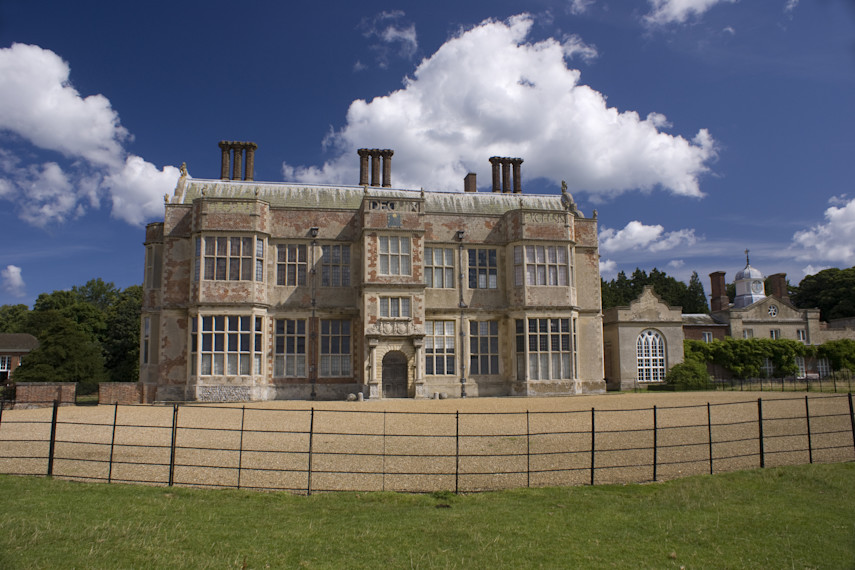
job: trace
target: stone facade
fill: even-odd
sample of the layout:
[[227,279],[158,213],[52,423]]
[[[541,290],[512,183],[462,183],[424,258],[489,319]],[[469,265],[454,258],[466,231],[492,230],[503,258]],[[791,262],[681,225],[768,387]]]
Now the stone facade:
[[[218,180],[190,179],[184,170],[173,195],[166,197],[164,220],[146,227],[146,270],[141,336],[140,380],[162,401],[191,400],[222,401],[286,399],[340,399],[357,392],[368,398],[395,397],[423,398],[446,392],[450,397],[573,394],[605,391],[596,216],[586,219],[568,194],[545,196],[522,194],[519,169],[522,159],[493,159],[507,171],[504,191],[474,192],[474,174],[466,176],[467,192],[447,193],[391,189],[391,149],[360,149],[360,186],[329,186],[256,182],[223,177]],[[224,149],[249,148],[251,143],[227,143]]]

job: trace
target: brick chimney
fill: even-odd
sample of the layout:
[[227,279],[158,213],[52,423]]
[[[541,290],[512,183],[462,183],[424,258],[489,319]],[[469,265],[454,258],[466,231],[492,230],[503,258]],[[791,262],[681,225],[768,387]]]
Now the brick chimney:
[[[495,156],[489,158],[492,168],[492,191],[497,192],[508,193],[512,191],[514,193],[521,193],[521,174],[520,170],[523,159],[518,158],[499,157]],[[511,167],[513,167],[513,190],[511,190]]]
[[477,192],[476,177],[476,173],[468,173],[464,179],[464,192]]
[[[218,142],[222,153],[221,168],[221,180],[245,180],[252,181],[254,178],[254,153],[257,148],[257,144],[252,142],[222,141]],[[243,164],[243,156],[246,153],[245,170]]]
[[725,271],[718,271],[709,274],[711,285],[711,299],[710,304],[711,312],[721,311],[727,309],[729,305],[729,300],[726,293],[725,276]]
[[785,273],[778,273],[770,276],[768,279],[770,286],[770,294],[775,296],[784,301],[789,301],[787,282]]
[[391,187],[391,161],[394,151],[390,149],[358,149],[357,152],[360,158],[360,179],[359,184],[364,186],[368,185],[376,187],[381,186],[380,177],[381,163],[382,161],[382,187]]

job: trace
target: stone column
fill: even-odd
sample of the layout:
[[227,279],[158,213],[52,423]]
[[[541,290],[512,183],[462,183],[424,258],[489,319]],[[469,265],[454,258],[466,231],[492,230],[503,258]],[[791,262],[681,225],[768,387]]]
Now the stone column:
[[219,146],[222,151],[221,166],[221,180],[229,180],[230,162],[230,155],[231,143],[227,141],[220,141]]
[[510,160],[506,158],[502,158],[502,193],[511,193],[511,167]]
[[232,180],[240,180],[242,177],[242,161],[243,145],[239,143],[235,143],[231,146],[234,151],[233,164]]
[[246,173],[244,179],[250,181],[254,180],[254,153],[257,148],[257,144],[250,142],[246,144]]
[[509,160],[513,167],[513,193],[521,193],[521,175],[520,170],[523,159],[519,158],[514,158]]
[[414,375],[413,379],[414,385],[414,398],[419,399],[429,398],[425,384],[425,379],[423,365],[425,359],[424,342],[424,338],[413,338],[413,345],[415,349]]
[[360,158],[360,175],[359,184],[364,186],[369,184],[369,159],[370,153],[369,149],[358,149],[357,152]]
[[491,163],[492,167],[492,192],[500,192],[500,169],[499,171],[500,158],[495,156],[489,158],[489,162]]
[[375,150],[371,150],[371,186],[376,187],[380,187],[380,165],[379,163],[381,158],[379,151]]
[[383,160],[382,186],[387,188],[391,186],[391,161],[394,150],[387,149],[380,152]]
[[378,374],[376,359],[376,350],[379,343],[379,340],[375,338],[368,339],[369,351],[369,371],[368,386],[369,388],[368,399],[378,399],[382,397],[382,387],[381,383],[382,379],[382,363],[381,365],[381,369]]

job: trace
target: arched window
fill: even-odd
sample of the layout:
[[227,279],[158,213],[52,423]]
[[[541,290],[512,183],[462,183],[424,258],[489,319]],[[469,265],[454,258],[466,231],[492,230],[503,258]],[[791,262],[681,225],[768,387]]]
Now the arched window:
[[649,329],[644,331],[637,337],[637,376],[638,382],[660,382],[665,380],[665,342],[660,333],[654,330]]

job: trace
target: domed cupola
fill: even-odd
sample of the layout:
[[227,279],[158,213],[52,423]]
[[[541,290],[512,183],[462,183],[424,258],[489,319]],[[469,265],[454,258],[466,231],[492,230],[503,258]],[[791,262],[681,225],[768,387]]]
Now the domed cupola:
[[750,305],[765,298],[764,275],[760,271],[755,268],[751,267],[748,256],[749,250],[746,249],[746,266],[735,275],[735,295],[733,306],[735,308],[742,308]]

